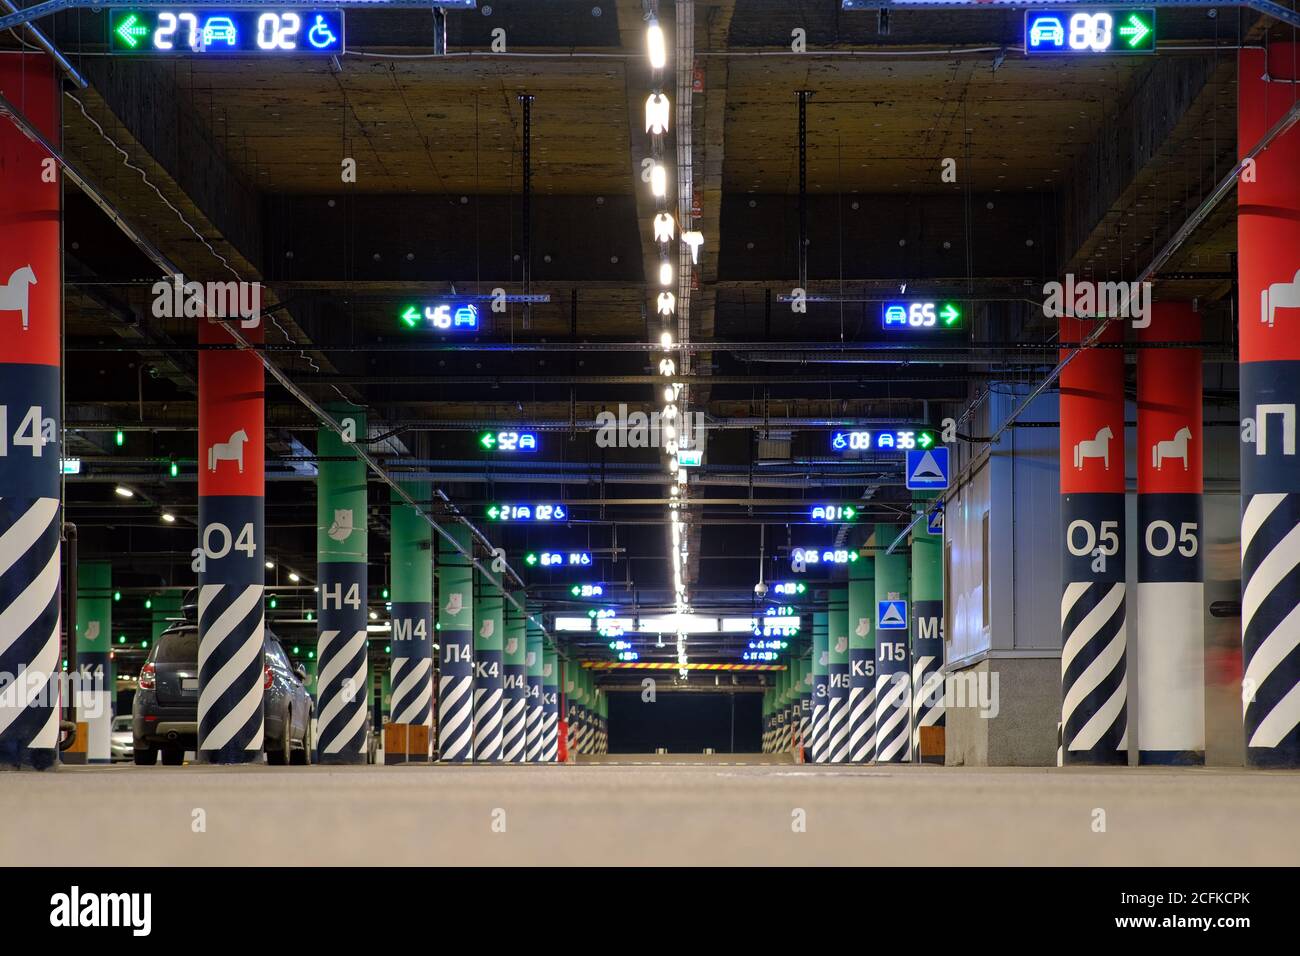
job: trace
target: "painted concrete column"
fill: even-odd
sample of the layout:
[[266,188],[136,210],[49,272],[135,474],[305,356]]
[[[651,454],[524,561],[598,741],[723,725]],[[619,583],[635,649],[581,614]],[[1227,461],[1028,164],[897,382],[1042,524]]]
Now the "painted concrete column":
[[526,650],[525,663],[527,686],[527,699],[525,738],[525,760],[530,763],[541,762],[543,742],[543,667],[544,663],[543,636],[540,626],[530,616],[526,622]]
[[770,750],[770,719],[769,708],[770,688],[765,687],[762,693],[760,706],[761,710],[761,716],[760,753],[767,754]]
[[[263,758],[264,608],[265,562],[264,505],[265,409],[263,368],[257,354],[241,349],[201,350],[198,357],[199,539],[196,560],[199,582],[199,650],[198,761],[222,764],[260,762]],[[197,320],[199,345],[234,345],[234,340],[223,326],[201,318]],[[259,320],[257,326],[240,332],[253,345],[264,341],[264,329]]]
[[542,751],[541,762],[554,763],[558,761],[559,686],[559,666],[557,650],[552,646],[546,646],[543,653],[542,691],[543,699]]
[[[1247,763],[1260,767],[1300,767],[1300,549],[1300,460],[1297,456],[1297,407],[1300,403],[1300,192],[1300,126],[1293,126],[1256,159],[1256,166],[1239,175],[1238,206],[1240,349],[1242,548],[1243,705]],[[1246,152],[1293,106],[1299,77],[1300,43],[1270,43],[1266,50],[1243,50],[1239,55],[1238,92],[1238,149]]]
[[[1203,534],[1203,441],[1202,354],[1199,348],[1138,349],[1137,407],[1138,448],[1137,664],[1137,733],[1140,764],[1202,765],[1205,761],[1205,680]],[[1148,343],[1201,341],[1201,321],[1189,302],[1155,302],[1149,327],[1139,330],[1139,340]]]
[[770,728],[769,752],[774,753],[779,751],[780,739],[782,730],[779,710],[780,706],[780,674],[778,671],[774,676],[774,685],[768,689],[767,697],[768,717]]
[[[433,559],[432,528],[417,509],[405,503],[393,492],[390,498],[391,647],[389,682],[391,689],[390,720],[397,725],[424,727],[431,732],[433,720]],[[430,493],[427,483],[411,483],[403,487],[417,501],[428,500]],[[412,753],[409,735],[406,758],[416,762],[427,762],[429,754],[427,743],[422,753]]]
[[850,698],[849,761],[856,763],[868,763],[875,758],[875,706],[876,702],[875,669],[875,557],[863,557],[850,566],[850,579],[847,591],[848,609]]
[[812,748],[811,744],[812,734],[812,728],[813,670],[811,657],[801,657],[800,662],[800,687],[799,692],[800,714],[799,732],[800,738],[800,761],[807,761],[811,759]]
[[875,534],[877,550],[875,559],[876,637],[876,762],[908,762],[911,758],[909,647],[908,642],[908,555],[904,553],[885,554],[883,549],[896,539],[901,529],[895,525],[877,524]]
[[[1062,759],[1064,764],[1127,764],[1126,615],[1124,413],[1124,356],[1121,348],[1087,348],[1068,363],[1060,375],[1060,481],[1064,553],[1062,557]],[[1068,317],[1060,318],[1060,341],[1078,343],[1090,333],[1094,322]],[[1121,325],[1112,322],[1100,340],[1104,345],[1122,342]]]
[[785,709],[787,682],[785,672],[777,671],[776,676],[776,682],[773,691],[773,700],[775,731],[775,735],[773,751],[780,754],[786,747],[786,737],[787,725]]
[[110,561],[81,561],[78,568],[76,634],[79,693],[77,719],[87,723],[89,738],[87,742],[86,758],[88,763],[110,763],[115,680],[111,656],[112,610],[112,566]]
[[439,558],[437,562],[439,663],[438,700],[438,724],[439,760],[443,762],[465,762],[473,759],[473,692],[474,684],[473,623],[474,617],[473,570],[470,559],[472,544],[469,529],[460,523],[446,529],[448,534],[464,552],[445,539],[439,540]]
[[528,699],[526,634],[523,614],[511,603],[505,609],[505,629],[503,655],[503,679],[504,689],[502,723],[502,758],[504,762],[524,763],[526,752],[526,734]]
[[[0,486],[0,672],[14,677],[0,692],[0,763],[45,769],[56,765],[59,721],[57,675],[60,671],[60,455],[61,373],[60,328],[62,283],[61,268],[61,186],[46,164],[53,161],[7,120],[0,122],[0,164],[7,187],[0,191],[0,282],[6,282],[22,308],[0,312]],[[60,143],[61,93],[52,62],[43,54],[7,54],[0,57],[0,90],[54,143]]]
[[781,673],[781,705],[783,729],[781,745],[781,753],[790,753],[793,746],[797,716],[797,706],[795,680],[795,664],[790,660],[787,664],[787,671]]
[[[328,764],[354,764],[366,761],[366,720],[370,699],[367,630],[368,617],[367,468],[355,452],[355,447],[331,429],[322,427],[318,432],[317,525],[318,572],[318,701],[316,734],[317,762]],[[364,413],[351,405],[333,404],[326,409],[361,441],[367,434]]]
[[485,581],[480,573],[475,572],[480,589],[474,608],[474,762],[499,762],[502,758],[502,720],[504,687],[503,674],[503,596],[496,586]]
[[829,697],[829,624],[827,611],[815,611],[814,616],[813,634],[812,751],[812,758],[814,763],[824,763],[829,761],[828,711]]
[[835,763],[847,762],[849,758],[850,720],[849,698],[850,694],[850,660],[848,626],[847,587],[837,587],[830,590],[828,620],[829,628],[828,705],[829,761]]
[[923,520],[913,528],[911,539],[911,580],[912,720],[914,760],[941,763],[945,760],[942,729],[945,724],[944,680],[942,670],[944,660],[943,537],[930,534]]
[[600,753],[606,755],[609,751],[608,712],[608,695],[605,691],[601,690],[598,697],[599,703],[600,726],[601,730]]

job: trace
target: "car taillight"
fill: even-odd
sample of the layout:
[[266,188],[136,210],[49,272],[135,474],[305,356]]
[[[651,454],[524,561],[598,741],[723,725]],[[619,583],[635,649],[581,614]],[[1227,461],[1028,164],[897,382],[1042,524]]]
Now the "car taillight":
[[155,665],[151,663],[146,663],[142,668],[139,676],[138,683],[139,688],[151,690],[155,689],[156,685]]
[[268,665],[264,665],[264,690],[269,690],[272,685],[272,673]]

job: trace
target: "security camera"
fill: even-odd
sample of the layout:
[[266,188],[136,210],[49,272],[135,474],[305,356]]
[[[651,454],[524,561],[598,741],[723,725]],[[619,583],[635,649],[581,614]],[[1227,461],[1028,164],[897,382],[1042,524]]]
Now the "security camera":
[[754,592],[760,599],[765,597],[768,592],[768,587],[766,583],[760,580],[754,587]]

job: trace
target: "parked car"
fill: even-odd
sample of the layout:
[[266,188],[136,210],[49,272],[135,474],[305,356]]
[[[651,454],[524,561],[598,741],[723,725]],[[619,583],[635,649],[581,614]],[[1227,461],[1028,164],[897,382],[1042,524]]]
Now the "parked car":
[[132,717],[128,715],[121,715],[114,718],[111,726],[110,749],[112,762],[127,761],[133,760],[134,740],[132,725]]
[[[197,627],[192,618],[167,629],[156,642],[142,668],[132,709],[133,759],[137,765],[154,765],[161,752],[163,765],[181,765],[186,751],[197,750],[199,684]],[[314,745],[312,734],[312,700],[304,686],[306,671],[300,666],[293,668],[278,639],[268,628],[264,629],[264,746],[268,764],[310,764]]]

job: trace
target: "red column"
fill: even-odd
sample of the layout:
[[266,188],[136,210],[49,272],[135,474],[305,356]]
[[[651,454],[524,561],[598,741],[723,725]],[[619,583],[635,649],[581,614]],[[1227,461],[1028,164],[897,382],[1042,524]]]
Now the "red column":
[[[1300,767],[1300,460],[1297,456],[1297,406],[1300,402],[1300,125],[1278,137],[1239,177],[1238,240],[1240,372],[1242,535],[1243,704],[1247,762],[1257,766]],[[1300,43],[1273,43],[1264,50],[1242,50],[1239,59],[1238,149],[1243,156],[1295,105],[1300,77]]]
[[[59,695],[54,676],[60,671],[60,478],[61,190],[55,161],[6,118],[0,117],[0,674],[8,675],[0,689],[0,763],[45,768],[56,763]],[[60,137],[60,98],[54,66],[45,54],[0,54],[0,92],[57,147]]]
[[[199,358],[199,524],[200,528],[199,669],[198,747],[200,760],[216,763],[260,762],[263,750],[263,653],[265,561],[264,530],[264,372],[258,356],[245,349],[201,350]],[[234,345],[234,339],[225,328],[200,317],[198,335],[200,345]],[[240,330],[254,344],[264,341],[261,322],[254,328]]]
[[[1200,348],[1143,348],[1138,351],[1137,531],[1137,731],[1140,764],[1203,765],[1205,748],[1204,675],[1205,668],[1202,507],[1203,475],[1202,355]],[[1202,322],[1189,302],[1162,302],[1153,304],[1151,323],[1138,333],[1143,343],[1199,342]]]
[[[1062,604],[1062,747],[1064,764],[1122,764],[1127,762],[1127,709],[1125,592],[1124,354],[1122,349],[1090,347],[1073,358],[1060,376],[1060,481],[1064,549]],[[1065,316],[1060,321],[1061,343],[1080,343],[1094,327],[1093,322]],[[1097,344],[1122,343],[1122,326],[1113,321]],[[1061,357],[1066,358],[1070,350],[1062,348]]]

